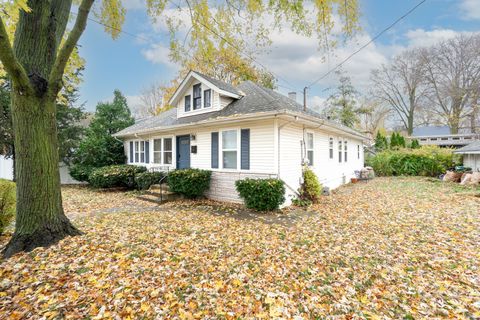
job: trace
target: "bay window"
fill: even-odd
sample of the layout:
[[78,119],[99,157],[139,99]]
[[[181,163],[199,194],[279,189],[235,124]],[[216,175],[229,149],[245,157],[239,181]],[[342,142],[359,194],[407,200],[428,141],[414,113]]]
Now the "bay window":
[[237,130],[222,131],[222,161],[224,169],[237,169],[237,148],[238,150],[237,141]]

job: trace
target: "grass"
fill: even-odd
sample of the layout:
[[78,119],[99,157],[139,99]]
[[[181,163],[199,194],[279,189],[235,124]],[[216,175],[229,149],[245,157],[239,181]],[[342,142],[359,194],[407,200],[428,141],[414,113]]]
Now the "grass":
[[[394,319],[442,318],[471,319],[480,317],[480,295],[478,271],[480,267],[480,199],[477,190],[426,178],[399,177],[378,179],[345,187],[328,197],[322,197],[320,204],[314,207],[315,214],[302,216],[289,225],[256,219],[239,219],[240,211],[233,208],[228,216],[215,214],[218,209],[207,203],[198,207],[192,202],[171,203],[149,213],[129,195],[118,193],[98,193],[86,188],[64,189],[65,205],[69,214],[85,235],[66,239],[47,249],[40,248],[29,254],[20,254],[7,261],[0,262],[0,318],[142,318],[220,319],[255,318],[295,318],[311,319],[332,316],[337,318]],[[113,206],[126,208],[123,212],[111,212]],[[296,215],[295,211],[287,211],[287,215]]]

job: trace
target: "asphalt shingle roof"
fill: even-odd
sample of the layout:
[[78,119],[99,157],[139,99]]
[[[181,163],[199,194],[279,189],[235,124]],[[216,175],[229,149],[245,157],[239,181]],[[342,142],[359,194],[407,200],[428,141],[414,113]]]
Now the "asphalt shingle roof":
[[[206,120],[211,120],[263,112],[286,111],[291,111],[303,114],[333,124],[333,122],[326,120],[318,113],[310,109],[304,110],[302,105],[287,97],[270,89],[265,88],[251,81],[245,81],[238,86],[236,90],[242,93],[243,97],[234,101],[222,109],[218,111],[178,118],[177,117],[177,108],[171,109],[157,116],[152,117],[140,120],[133,125],[117,133],[116,136],[125,136],[156,129],[163,129],[167,127],[185,124],[191,124]],[[335,123],[334,126],[344,131],[352,134],[359,135],[359,133],[352,129]]]
[[471,143],[466,146],[462,147],[455,151],[457,153],[463,153],[476,152],[480,152],[480,140],[479,140]]
[[226,91],[239,95],[243,95],[243,93],[237,89],[237,88],[230,84],[220,80],[218,80],[209,76],[203,74],[196,71],[192,71],[202,77],[216,86],[220,89]]

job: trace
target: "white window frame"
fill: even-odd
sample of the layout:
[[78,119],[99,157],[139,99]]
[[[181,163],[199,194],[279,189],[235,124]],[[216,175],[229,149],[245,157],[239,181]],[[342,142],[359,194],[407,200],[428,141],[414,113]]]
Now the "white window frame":
[[[166,136],[156,136],[152,138],[152,160],[151,164],[158,166],[166,166],[173,167],[175,159],[174,155],[175,149],[175,141],[174,136],[170,135]],[[171,139],[172,143],[171,148],[169,151],[165,150],[165,143],[166,139]],[[169,152],[173,155],[171,155],[172,163],[169,164],[164,162],[166,158],[165,155],[168,151]],[[155,151],[155,140],[160,140],[161,150],[159,151]],[[154,161],[155,159],[155,153],[160,153],[160,163]]]
[[[208,88],[203,90],[202,105],[202,109],[208,109],[212,108],[213,105],[212,100],[213,91],[212,89],[207,87]],[[205,99],[206,95],[205,92],[208,91],[209,91],[210,98],[209,101],[209,106],[207,107],[205,103]]]
[[338,141],[338,163],[342,164],[343,162],[343,143],[341,138],[339,138]]
[[[313,131],[307,131],[306,134],[305,148],[306,152],[306,159],[307,159],[309,163],[308,164],[309,167],[313,167],[314,166],[315,158],[315,135]],[[310,148],[308,144],[309,144],[309,135],[311,135],[312,141],[312,147]],[[310,164],[309,154],[308,156],[310,150],[312,153],[312,160]]]
[[[128,163],[139,164],[145,164],[145,156],[146,158],[145,149],[145,142],[149,140],[146,140],[137,139],[135,140],[131,140],[133,143],[133,161],[132,161]],[[143,163],[141,160],[143,154]],[[142,148],[141,147],[143,144],[143,151],[141,150]]]
[[333,137],[329,137],[328,146],[328,153],[329,151],[328,157],[330,161],[333,160],[334,160],[334,139]]
[[[219,133],[219,166],[222,170],[231,171],[239,171],[241,170],[240,161],[240,154],[241,150],[240,142],[241,144],[240,137],[240,129],[238,128],[227,128],[229,129],[220,130]],[[236,149],[224,149],[223,146],[223,136],[224,132],[228,132],[229,131],[235,131],[236,133]],[[223,152],[225,151],[236,151],[236,168],[224,168],[224,163]]]

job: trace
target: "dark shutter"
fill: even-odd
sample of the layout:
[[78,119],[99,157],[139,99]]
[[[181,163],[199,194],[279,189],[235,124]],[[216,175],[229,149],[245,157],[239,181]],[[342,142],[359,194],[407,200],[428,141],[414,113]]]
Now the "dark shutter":
[[130,156],[129,158],[129,162],[132,163],[134,162],[134,145],[133,141],[130,141],[129,156]]
[[145,163],[149,163],[149,141],[145,141]]
[[249,170],[250,168],[250,129],[242,129],[241,132],[241,169],[245,170]]
[[219,133],[217,132],[212,132],[211,135],[211,168],[218,168],[219,166],[219,161],[218,157],[219,149]]

